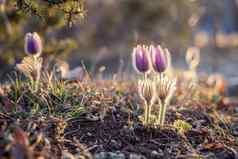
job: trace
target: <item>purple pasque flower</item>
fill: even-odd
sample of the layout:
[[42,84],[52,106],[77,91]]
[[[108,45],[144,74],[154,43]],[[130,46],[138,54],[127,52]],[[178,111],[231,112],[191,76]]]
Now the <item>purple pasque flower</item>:
[[151,60],[152,67],[155,72],[161,73],[165,71],[167,67],[168,63],[167,65],[167,59],[164,51],[159,44],[157,47],[156,47],[152,45],[151,45],[149,49],[150,50]]
[[133,49],[133,56],[132,54],[133,59],[133,63],[134,69],[138,72],[143,73],[147,73],[150,69],[150,60],[149,56],[148,47],[139,45],[138,45],[134,48]]
[[42,42],[40,36],[35,32],[33,33],[27,33],[25,36],[25,50],[26,54],[36,56],[36,57],[40,56],[40,55],[42,52]]

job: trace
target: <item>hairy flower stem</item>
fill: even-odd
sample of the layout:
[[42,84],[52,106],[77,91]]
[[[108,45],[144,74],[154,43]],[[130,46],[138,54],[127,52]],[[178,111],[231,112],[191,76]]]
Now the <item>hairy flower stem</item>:
[[160,106],[158,120],[158,124],[162,126],[164,125],[165,117],[167,108],[167,104],[163,103],[161,102],[163,101],[158,102],[160,103]]
[[[151,107],[150,101],[146,101],[145,99],[145,106],[144,119],[144,123],[145,125],[149,124],[150,121]],[[147,80],[148,76],[148,74],[146,73],[144,73],[144,80]]]
[[146,101],[145,102],[145,106],[144,119],[144,124],[145,126],[148,122],[148,105]]
[[159,105],[159,113],[157,119],[156,124],[159,125],[163,126],[164,124],[167,108],[167,107],[170,103],[172,97],[176,89],[175,83],[176,85],[176,80],[169,80],[165,78],[164,78],[163,74],[159,74],[160,82],[158,86],[157,85],[158,90],[160,93],[157,97],[157,98]]
[[37,92],[38,88],[38,84],[39,82],[35,80],[31,79],[30,78],[31,88],[33,92]]
[[159,113],[156,121],[156,125],[161,125],[161,119],[162,113],[163,107],[162,109],[163,105],[162,102],[159,98],[158,100],[159,106]]
[[198,82],[197,71],[197,69],[196,68],[192,68],[191,71],[193,75],[193,80],[196,84]]
[[152,104],[151,104],[149,105],[148,106],[148,123],[150,123],[150,117],[152,108]]
[[150,123],[150,117],[152,108],[152,104],[148,104],[145,100],[145,106],[144,119],[144,125],[146,125]]
[[[31,80],[30,78],[31,82],[33,91],[36,92],[38,91],[40,78],[41,70],[41,68],[38,69],[40,70],[38,70],[33,74],[32,75]],[[36,61],[37,61],[37,57],[33,56],[33,60]]]
[[144,80],[147,80],[148,76],[148,74],[146,73],[144,73]]

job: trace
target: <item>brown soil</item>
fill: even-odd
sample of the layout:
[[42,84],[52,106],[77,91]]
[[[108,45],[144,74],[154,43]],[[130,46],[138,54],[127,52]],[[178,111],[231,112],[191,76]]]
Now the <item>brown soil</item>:
[[[128,102],[124,102],[125,105],[113,105],[102,110],[97,108],[91,110],[79,116],[68,119],[50,116],[42,116],[26,117],[0,113],[0,158],[15,158],[19,159],[28,158],[60,158],[63,156],[68,156],[73,155],[77,158],[113,158],[117,159],[130,158],[134,159],[141,158],[155,159],[170,158],[184,159],[193,158],[238,159],[238,120],[237,113],[231,112],[222,108],[229,107],[228,105],[216,109],[202,103],[195,103],[189,106],[171,105],[166,117],[167,122],[165,127],[151,127],[147,128],[143,126],[138,118],[138,114],[130,107]],[[172,125],[176,119],[184,120],[192,125],[192,129],[182,134],[178,133]],[[134,102],[135,98],[127,94],[119,98],[128,99]],[[215,114],[227,116],[229,122],[224,121]],[[139,114],[143,113],[139,110]]]

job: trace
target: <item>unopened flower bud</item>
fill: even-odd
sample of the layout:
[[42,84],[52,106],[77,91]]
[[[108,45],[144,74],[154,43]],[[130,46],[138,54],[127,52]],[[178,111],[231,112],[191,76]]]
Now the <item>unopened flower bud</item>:
[[36,32],[32,33],[27,33],[25,37],[25,50],[26,54],[35,56],[39,57],[42,52],[42,42],[39,36]]
[[167,51],[165,54],[165,52],[160,46],[156,47],[155,48],[152,44],[150,47],[151,60],[152,66],[154,71],[157,72],[161,73],[165,71],[167,67],[168,63],[166,53],[168,53]]
[[150,60],[148,56],[148,49],[144,46],[142,46],[138,45],[137,47],[133,49],[133,65],[135,69],[136,71],[137,69],[137,72],[145,73],[149,71],[150,69]]

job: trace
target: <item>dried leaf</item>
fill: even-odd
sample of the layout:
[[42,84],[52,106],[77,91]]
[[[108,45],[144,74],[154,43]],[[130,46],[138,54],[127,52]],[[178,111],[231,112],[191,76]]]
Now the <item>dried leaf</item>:
[[16,128],[14,132],[15,143],[25,146],[28,146],[29,144],[28,138],[24,131],[21,129],[20,128]]
[[210,143],[203,145],[203,148],[207,150],[215,150],[224,148],[224,144],[220,143]]

